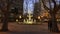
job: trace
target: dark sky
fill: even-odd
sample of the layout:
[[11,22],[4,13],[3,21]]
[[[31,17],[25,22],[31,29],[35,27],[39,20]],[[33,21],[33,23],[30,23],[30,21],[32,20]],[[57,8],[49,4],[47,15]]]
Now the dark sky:
[[[33,10],[34,10],[34,3],[39,1],[38,0],[24,0],[24,13],[33,13]],[[25,9],[28,8],[28,10]],[[28,3],[26,4],[26,2]],[[28,6],[27,6],[28,5]]]

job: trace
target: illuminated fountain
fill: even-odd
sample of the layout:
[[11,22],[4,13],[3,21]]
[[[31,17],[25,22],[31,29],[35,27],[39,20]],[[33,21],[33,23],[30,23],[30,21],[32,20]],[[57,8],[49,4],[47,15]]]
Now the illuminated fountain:
[[33,20],[32,16],[33,17],[32,13],[33,15],[34,8],[35,0],[24,0],[24,6],[23,4],[24,8],[23,6],[24,10],[24,14],[27,13],[27,18],[25,18],[23,22],[25,23],[23,24],[31,24],[35,23],[36,20]]
[[24,19],[24,23],[27,24],[32,24],[36,21],[33,21],[32,17],[34,16],[29,13],[28,16],[27,14],[28,19]]

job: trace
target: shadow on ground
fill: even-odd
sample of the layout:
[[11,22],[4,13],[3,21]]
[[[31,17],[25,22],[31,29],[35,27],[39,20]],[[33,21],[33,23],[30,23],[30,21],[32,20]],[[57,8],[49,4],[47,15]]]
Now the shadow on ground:
[[49,34],[49,32],[7,32],[10,34]]

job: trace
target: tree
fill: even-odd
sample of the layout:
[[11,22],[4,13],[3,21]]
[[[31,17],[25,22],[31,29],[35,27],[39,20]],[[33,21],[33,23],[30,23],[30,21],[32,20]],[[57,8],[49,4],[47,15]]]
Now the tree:
[[[49,15],[50,13],[51,18],[48,22],[48,29],[53,32],[58,32],[59,30],[57,25],[57,21],[56,16],[57,11],[59,11],[60,7],[60,3],[58,6],[56,0],[48,0],[49,4],[49,6],[50,8],[47,7],[44,0],[42,0],[43,5],[46,10],[49,10]],[[52,9],[52,7],[51,3],[55,4],[53,5],[54,7]],[[60,2],[60,1],[59,0],[59,2]]]
[[[2,23],[3,22],[2,28],[1,31],[8,31],[8,20],[9,14],[9,10],[12,4],[14,5],[18,3],[14,2],[17,0],[0,0],[1,4],[0,3],[0,8],[4,15],[3,19]],[[21,4],[23,0],[19,0],[20,2]],[[15,8],[16,10],[15,11],[19,10],[17,9],[19,8]],[[24,4],[20,5],[21,6]],[[17,11],[16,14],[18,13]],[[21,7],[21,9],[22,9],[22,8]]]
[[1,31],[8,31],[8,14],[10,3],[9,5],[8,0],[4,0],[6,1],[1,1],[3,6],[1,6],[1,9],[4,14],[3,21],[3,23]]

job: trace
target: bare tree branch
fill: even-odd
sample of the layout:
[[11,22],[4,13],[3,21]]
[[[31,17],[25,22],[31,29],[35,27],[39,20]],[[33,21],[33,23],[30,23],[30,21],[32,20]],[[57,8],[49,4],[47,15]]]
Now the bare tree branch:
[[55,0],[52,0],[52,1],[54,4],[54,10],[57,6],[55,5],[57,5]]
[[54,3],[54,7],[56,5],[56,1],[54,0],[51,1]]
[[60,4],[58,5],[57,5],[55,0],[52,0],[53,4],[54,2],[54,6],[53,11],[54,9],[56,13],[60,8]]
[[43,5],[46,10],[51,10],[45,5],[44,0],[42,0]]
[[60,5],[57,5],[56,9],[55,7],[56,11],[59,11],[60,7]]
[[59,3],[58,9],[60,9],[60,0]]

